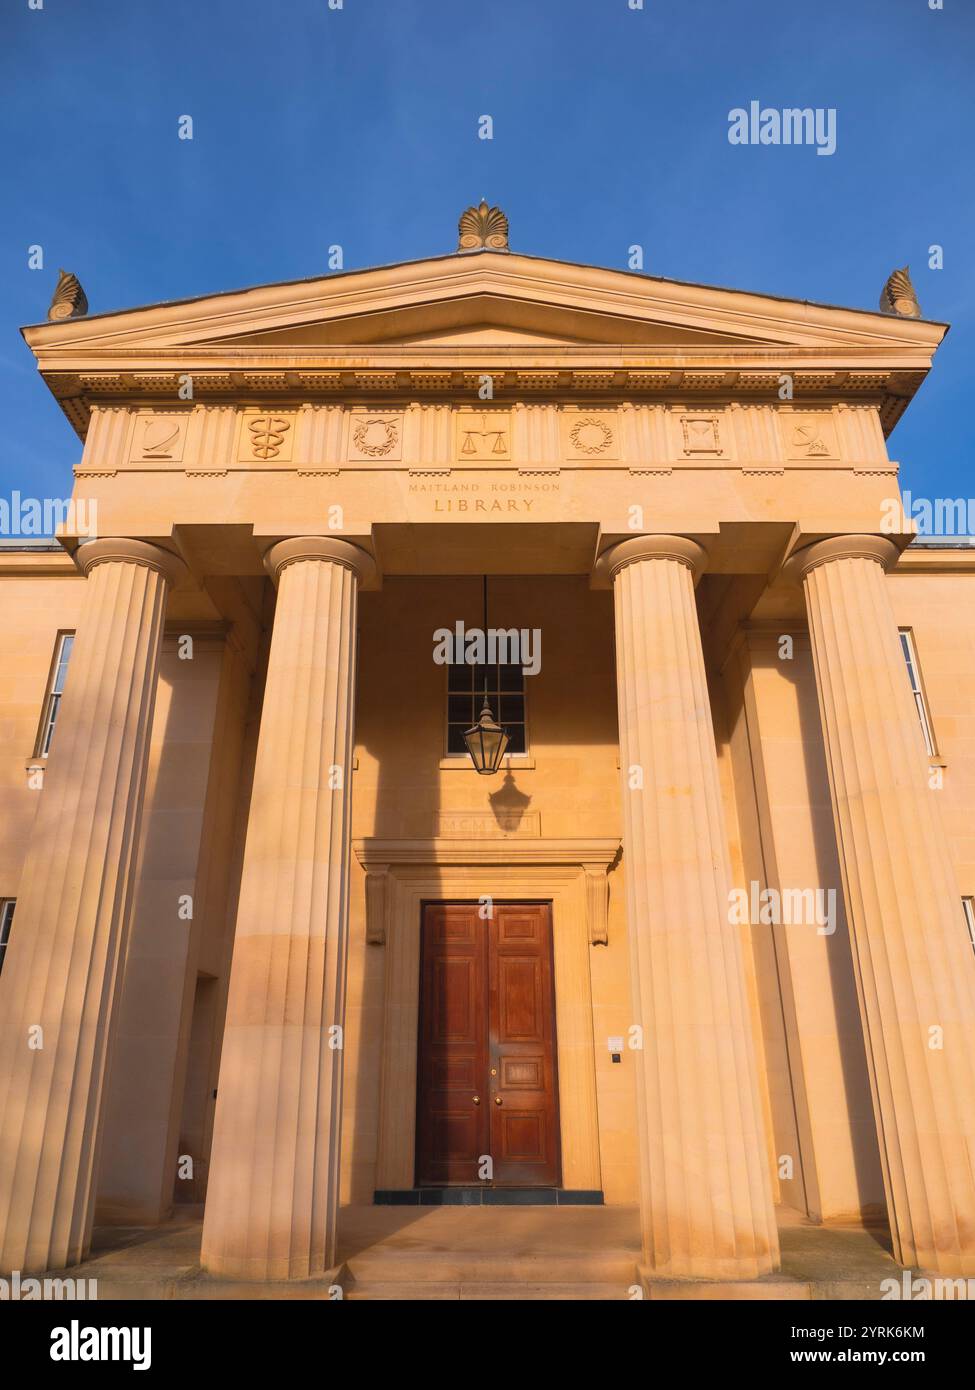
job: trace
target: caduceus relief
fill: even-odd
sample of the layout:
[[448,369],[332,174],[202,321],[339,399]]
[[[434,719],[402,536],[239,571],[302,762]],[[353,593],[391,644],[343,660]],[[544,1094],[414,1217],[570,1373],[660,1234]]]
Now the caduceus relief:
[[290,427],[290,421],[279,417],[267,416],[258,416],[248,422],[248,429],[252,435],[252,451],[255,457],[264,460],[276,458],[284,441],[284,435]]

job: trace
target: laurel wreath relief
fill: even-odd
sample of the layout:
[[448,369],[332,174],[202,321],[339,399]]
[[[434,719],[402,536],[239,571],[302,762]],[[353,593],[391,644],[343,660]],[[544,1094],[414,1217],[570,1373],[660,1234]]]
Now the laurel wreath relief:
[[[397,426],[394,422],[375,418],[370,418],[357,424],[353,432],[353,440],[356,447],[360,452],[368,457],[382,456],[390,452],[397,442],[398,436]],[[382,431],[382,438],[377,438],[376,431]]]

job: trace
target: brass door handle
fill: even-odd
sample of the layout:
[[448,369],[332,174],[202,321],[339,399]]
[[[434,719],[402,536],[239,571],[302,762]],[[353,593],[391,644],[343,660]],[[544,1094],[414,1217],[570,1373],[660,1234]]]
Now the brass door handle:
[[500,1106],[503,1102],[501,1096],[495,1096],[494,1099],[496,1105]]
[[480,1096],[475,1094],[472,1098],[474,1104],[480,1104]]

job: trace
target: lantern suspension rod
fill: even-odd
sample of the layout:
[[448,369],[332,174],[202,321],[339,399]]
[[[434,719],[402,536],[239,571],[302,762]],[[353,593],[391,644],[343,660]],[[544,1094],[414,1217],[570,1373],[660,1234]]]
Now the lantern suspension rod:
[[[485,644],[488,644],[488,578],[486,572],[483,577],[483,601],[484,621],[483,625],[484,639]],[[487,646],[485,645],[484,681],[485,681],[484,691],[485,697],[485,703],[487,703],[488,685]]]

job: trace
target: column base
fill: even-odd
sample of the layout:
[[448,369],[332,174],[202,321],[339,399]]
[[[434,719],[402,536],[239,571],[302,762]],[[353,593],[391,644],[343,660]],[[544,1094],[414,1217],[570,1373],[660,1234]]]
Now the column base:
[[307,1259],[238,1259],[222,1256],[206,1256],[201,1262],[202,1272],[213,1279],[231,1283],[240,1282],[257,1285],[268,1283],[291,1283],[303,1281],[327,1282],[339,1267],[329,1270],[311,1267]]
[[707,1256],[672,1262],[660,1267],[643,1264],[639,1265],[640,1277],[655,1281],[705,1281],[709,1283],[731,1281],[736,1283],[757,1280],[775,1274],[780,1268],[780,1260],[771,1253],[766,1258],[726,1259],[717,1259]]

